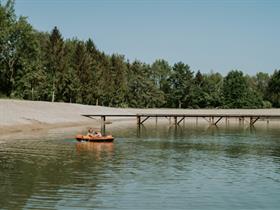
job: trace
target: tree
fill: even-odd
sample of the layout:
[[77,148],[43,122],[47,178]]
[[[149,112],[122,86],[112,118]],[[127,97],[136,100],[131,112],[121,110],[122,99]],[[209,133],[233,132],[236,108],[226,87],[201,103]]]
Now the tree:
[[20,17],[15,26],[19,37],[16,48],[17,52],[16,72],[15,77],[16,80],[14,95],[21,98],[32,99],[39,99],[39,90],[41,86],[45,79],[45,75],[42,69],[43,68],[40,62],[39,57],[39,44],[36,38],[35,32],[32,27],[26,20],[26,18]]
[[1,74],[0,81],[0,91],[9,96],[10,96],[14,88],[15,82],[15,65],[17,58],[17,52],[16,48],[18,39],[18,35],[15,30],[16,18],[14,10],[14,1],[8,0],[5,5],[0,4],[0,76]]
[[223,85],[223,89],[224,103],[225,107],[234,108],[257,108],[262,107],[263,103],[263,102],[260,96],[252,89],[250,89],[248,84],[242,72],[237,70],[234,70],[229,72],[227,76],[225,77]]
[[221,90],[223,77],[218,73],[211,72],[210,74],[202,74],[198,71],[194,79],[193,96],[192,103],[195,108],[206,108],[220,107],[222,104],[222,97]]
[[36,33],[32,26],[27,22],[26,18],[21,16],[17,19],[14,13],[14,1],[7,1],[6,7],[0,7],[0,23],[1,21],[0,42],[1,50],[0,52],[1,90],[9,96],[13,96],[28,99],[39,98],[38,91],[39,87],[44,77],[38,56],[39,44],[37,40]]
[[256,86],[257,90],[264,99],[267,97],[265,96],[268,85],[268,82],[270,78],[269,79],[269,75],[268,73],[258,72],[255,77],[254,79],[255,79]]
[[110,68],[112,71],[111,75],[113,78],[113,83],[111,84],[113,87],[113,92],[112,97],[110,103],[110,105],[117,106],[126,106],[125,101],[125,96],[128,90],[127,77],[127,65],[126,65],[124,60],[124,56],[113,54],[111,57],[111,64]]
[[24,74],[18,79],[15,92],[15,96],[25,99],[32,100],[42,100],[41,95],[42,97],[42,93],[44,86],[45,81],[46,83],[46,75],[44,71],[42,69],[39,63],[34,62],[33,65],[30,65],[24,69]]
[[63,87],[65,83],[64,79],[64,75],[66,72],[66,53],[64,49],[64,42],[60,32],[57,27],[54,27],[49,37],[49,42],[48,40],[47,47],[45,57],[45,58],[47,62],[46,67],[51,85],[50,89],[51,91],[51,101],[54,102],[56,98],[58,100],[62,100],[63,98]]
[[164,98],[164,93],[157,88],[154,83],[150,78],[150,72],[151,74],[150,66],[146,64],[144,64],[138,61],[134,61],[130,66],[129,64],[128,73],[128,84],[127,101],[129,106],[132,107],[140,107],[144,108],[151,107],[159,107],[163,104],[165,103]]
[[204,78],[203,89],[208,95],[209,96],[207,100],[207,107],[221,107],[223,104],[222,90],[223,84],[223,79],[222,75],[218,73],[210,72],[210,74],[204,75]]
[[157,60],[152,64],[151,69],[151,78],[158,89],[162,90],[164,89],[164,86],[171,73],[172,68],[170,66],[167,61],[160,59],[162,60]]
[[151,71],[150,76],[151,74],[151,79],[156,87],[158,89],[162,92],[164,93],[164,99],[165,103],[162,105],[167,106],[169,105],[165,102],[167,102],[168,98],[170,98],[170,89],[171,91],[170,83],[169,79],[171,74],[172,68],[167,61],[160,59],[162,60],[156,60],[151,66]]
[[273,107],[280,107],[280,70],[275,70],[273,74],[269,80],[268,82],[267,93],[266,92],[267,97],[272,103]]
[[77,41],[75,45],[75,50],[73,55],[72,62],[73,62],[72,67],[76,74],[75,76],[77,77],[78,81],[78,87],[77,102],[87,104],[91,104],[93,100],[92,95],[92,78],[93,80],[91,69],[91,63],[90,56],[84,43],[80,41]]
[[185,108],[190,107],[192,104],[192,96],[193,76],[193,72],[191,71],[189,66],[181,62],[179,62],[175,64],[174,63],[173,70],[169,79],[169,80],[171,84],[171,93],[170,97],[171,103],[169,103],[172,107]]
[[99,91],[98,92],[99,100],[101,105],[106,106],[112,106],[111,101],[113,97],[114,87],[113,85],[114,81],[114,76],[112,75],[112,71],[110,57],[102,53],[103,54],[99,55],[99,60],[97,63],[98,80],[97,83]]
[[192,90],[192,107],[199,108],[207,107],[208,106],[209,98],[208,94],[204,91],[203,87],[204,83],[204,76],[200,73],[202,72],[198,71],[195,76],[194,78],[194,82]]

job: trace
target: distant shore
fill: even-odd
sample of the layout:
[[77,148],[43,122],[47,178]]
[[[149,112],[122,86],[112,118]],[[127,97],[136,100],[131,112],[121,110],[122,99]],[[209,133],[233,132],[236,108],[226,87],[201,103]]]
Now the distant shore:
[[[138,114],[164,114],[168,113],[177,114],[253,114],[275,114],[280,115],[280,109],[168,109],[164,108],[158,109],[143,109],[121,108],[116,108],[75,104],[69,103],[33,101],[0,99],[0,135],[12,133],[27,132],[57,128],[81,126],[95,126],[97,129],[100,125],[99,118],[91,119],[81,116],[83,114]],[[121,121],[131,124],[136,119],[126,118],[109,118],[110,123],[116,124]],[[200,122],[207,123],[207,120],[199,119]],[[236,119],[231,119],[231,121],[236,121]],[[186,119],[189,120],[196,120],[194,119]]]

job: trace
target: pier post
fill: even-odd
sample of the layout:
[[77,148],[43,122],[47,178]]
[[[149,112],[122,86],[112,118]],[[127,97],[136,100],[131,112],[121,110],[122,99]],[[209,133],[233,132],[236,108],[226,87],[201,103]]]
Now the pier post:
[[141,124],[137,124],[137,137],[140,137],[141,135]]
[[102,115],[104,116],[101,116],[101,125],[104,126],[105,126],[106,116]]
[[140,125],[141,123],[141,116],[137,116],[137,125]]
[[101,118],[101,134],[104,135],[105,135],[105,126],[106,116],[102,115]]
[[178,117],[174,116],[174,123],[177,127],[177,118]]
[[226,126],[230,125],[229,124],[229,120],[228,117],[225,117]]

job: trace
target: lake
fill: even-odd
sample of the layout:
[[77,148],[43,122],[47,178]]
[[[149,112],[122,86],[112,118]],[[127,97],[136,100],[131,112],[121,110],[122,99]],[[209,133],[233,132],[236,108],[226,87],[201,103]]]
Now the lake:
[[72,138],[64,136],[58,133],[49,133],[40,138],[28,138],[23,136],[13,140],[9,139],[0,142],[0,209],[165,209],[270,209],[280,209],[280,129],[267,127],[261,128],[240,127],[190,126],[184,127],[152,126],[148,125],[140,130],[132,127],[116,129],[111,131],[116,138],[115,143],[80,143]]

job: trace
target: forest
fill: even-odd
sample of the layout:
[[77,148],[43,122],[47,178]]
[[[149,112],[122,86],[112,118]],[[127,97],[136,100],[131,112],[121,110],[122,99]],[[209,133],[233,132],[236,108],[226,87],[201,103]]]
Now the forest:
[[151,65],[138,60],[130,61],[123,55],[115,54],[110,55],[97,48],[93,40],[89,39],[85,41],[77,39],[64,39],[58,28],[54,27],[51,32],[42,32],[35,29],[28,21],[26,17],[16,17],[13,0],[9,0],[4,3],[0,3],[0,98],[15,98],[19,99],[75,103],[116,107],[127,107],[150,108],[156,107],[177,108],[263,108],[280,107],[280,70],[276,70],[270,75],[264,72],[258,72],[255,76],[247,75],[237,69],[229,70],[228,74],[224,76],[217,72],[201,73],[201,71],[194,72],[188,64],[180,61],[172,65],[162,59],[155,60]]

